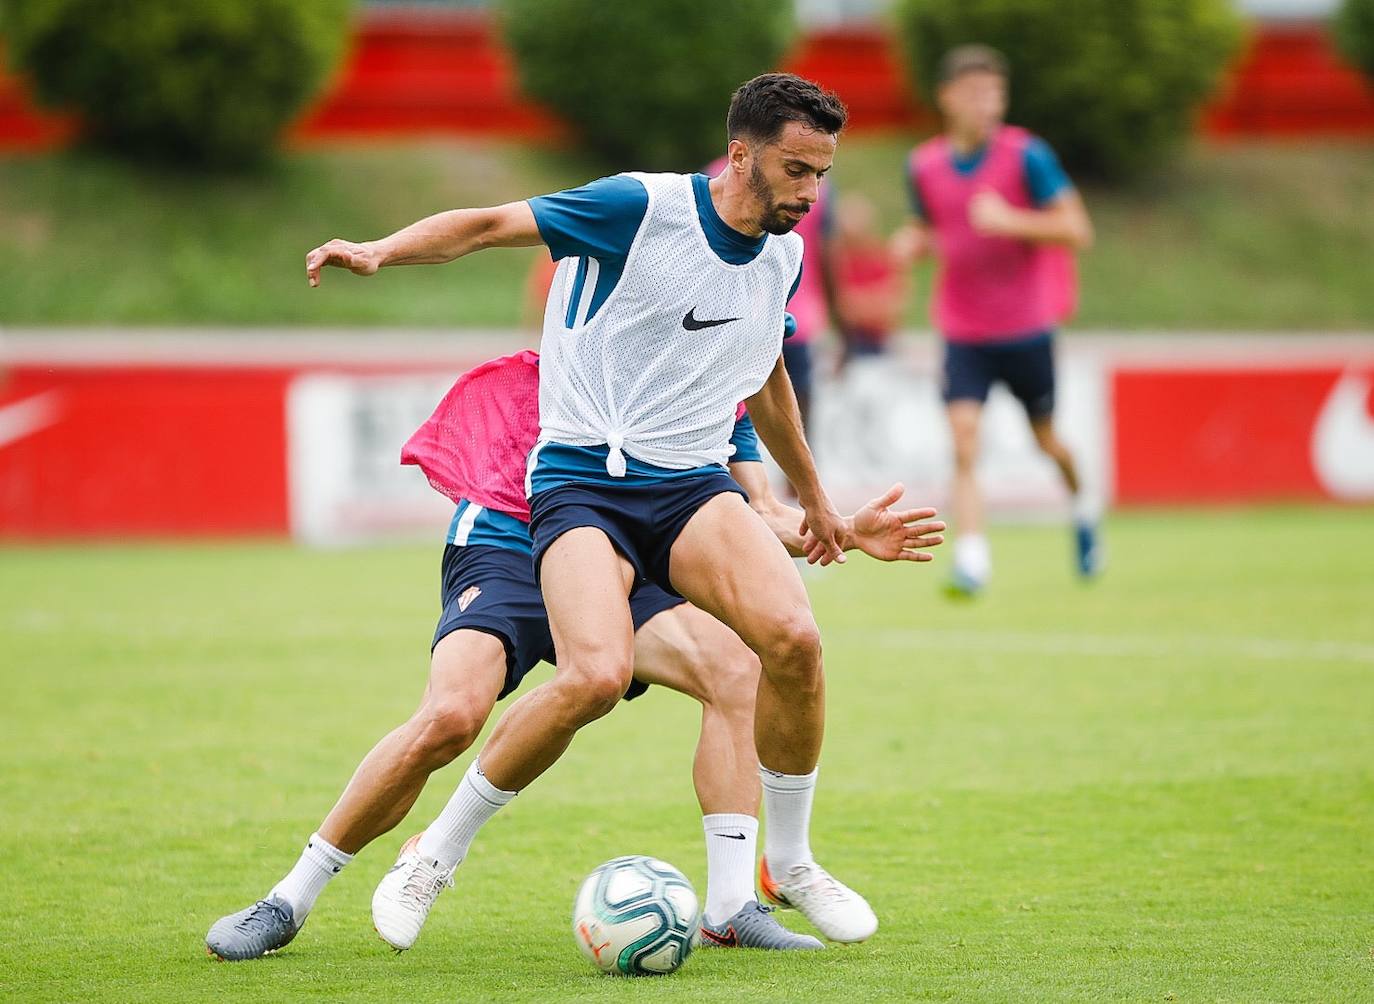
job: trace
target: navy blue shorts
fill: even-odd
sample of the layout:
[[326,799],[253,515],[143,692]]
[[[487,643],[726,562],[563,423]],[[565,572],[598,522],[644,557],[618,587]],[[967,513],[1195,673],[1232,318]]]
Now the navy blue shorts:
[[[529,556],[507,548],[484,545],[455,546],[449,543],[444,550],[441,568],[442,613],[430,649],[451,632],[462,629],[475,630],[492,635],[504,644],[507,664],[506,678],[498,700],[512,693],[534,666],[543,660],[556,665],[556,656],[542,596],[534,581]],[[636,632],[655,615],[685,602],[646,582],[640,583],[630,596],[632,619]],[[636,680],[631,682],[624,699],[632,699],[647,691],[647,685]]]
[[942,397],[946,403],[956,400],[975,400],[985,403],[992,384],[1001,381],[1021,403],[1032,420],[1052,415],[1055,404],[1055,376],[1053,358],[1053,332],[1045,332],[1024,338],[986,343],[967,343],[946,341],[945,348]]
[[727,491],[749,498],[746,493],[723,468],[716,472],[664,480],[648,486],[564,484],[537,493],[531,501],[531,535],[534,541],[534,573],[537,581],[542,557],[552,543],[569,530],[590,526],[603,530],[618,552],[632,564],[637,579],[649,581],[674,596],[680,595],[672,588],[669,575],[670,548],[693,515],[710,499]]

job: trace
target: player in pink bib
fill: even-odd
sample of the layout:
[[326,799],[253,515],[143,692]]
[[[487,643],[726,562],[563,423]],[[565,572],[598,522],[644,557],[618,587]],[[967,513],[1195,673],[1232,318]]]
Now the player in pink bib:
[[982,408],[993,383],[1004,383],[1024,406],[1038,446],[1055,462],[1073,499],[1075,548],[1079,573],[1090,578],[1102,565],[1095,515],[1071,454],[1054,429],[1055,378],[1052,347],[1056,328],[1071,316],[1077,303],[1073,251],[1090,245],[1093,229],[1084,205],[1048,145],[1025,130],[1004,124],[1008,74],[1004,57],[983,45],[952,49],[942,62],[938,100],[946,131],[913,150],[908,163],[908,179],[915,217],[896,242],[911,259],[932,252],[939,261],[931,307],[932,322],[944,339],[943,391],[954,444],[955,470],[950,502],[957,533],[951,590],[973,596],[988,581],[992,561],[983,529],[982,501],[975,475]]

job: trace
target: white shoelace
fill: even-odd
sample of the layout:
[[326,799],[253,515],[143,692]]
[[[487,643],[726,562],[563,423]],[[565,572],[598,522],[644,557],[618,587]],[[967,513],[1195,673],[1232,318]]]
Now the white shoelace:
[[417,912],[423,913],[427,911],[444,887],[452,887],[454,883],[454,868],[441,872],[420,858],[415,863],[402,887],[402,901]]
[[811,872],[813,877],[802,887],[810,894],[831,903],[838,903],[845,902],[848,898],[846,889],[827,872],[816,866],[804,866],[804,871]]

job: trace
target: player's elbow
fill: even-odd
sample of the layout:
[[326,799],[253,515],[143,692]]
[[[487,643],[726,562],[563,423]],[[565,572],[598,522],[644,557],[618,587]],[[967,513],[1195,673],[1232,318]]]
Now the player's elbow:
[[1085,215],[1077,224],[1074,229],[1073,246],[1077,251],[1087,251],[1095,244],[1095,230],[1090,220]]

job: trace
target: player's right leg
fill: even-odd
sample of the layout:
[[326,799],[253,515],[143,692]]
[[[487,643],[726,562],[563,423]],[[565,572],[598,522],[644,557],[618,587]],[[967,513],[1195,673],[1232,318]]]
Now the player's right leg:
[[680,600],[640,623],[640,610],[672,602],[664,591],[651,584],[643,584],[630,600],[636,616],[635,678],[638,683],[664,686],[699,700],[702,707],[701,730],[693,765],[693,782],[703,814],[708,870],[701,928],[703,946],[763,948],[773,950],[814,950],[823,947],[817,939],[787,930],[758,902],[754,887],[760,790],[753,733],[754,705],[760,670],[758,659],[731,630],[706,613]]
[[953,595],[973,596],[986,584],[991,572],[990,550],[984,530],[983,502],[976,471],[978,462],[980,429],[983,407],[991,387],[993,372],[989,362],[989,349],[982,345],[947,342],[945,348],[943,379],[943,396],[952,439],[954,469],[950,492],[950,509],[955,530],[953,559],[949,589]]
[[297,863],[260,901],[213,924],[206,938],[207,950],[217,958],[232,961],[250,960],[288,944],[302,927],[320,892],[364,846],[394,827],[410,809],[431,773],[449,763],[473,743],[506,680],[506,654],[501,640],[477,630],[457,630],[443,637],[433,651],[429,680],[419,707],[412,717],[381,739],[362,761],[341,796],[316,833],[310,837]]
[[553,678],[517,700],[503,715],[480,755],[483,771],[492,784],[505,791],[520,791],[536,779],[562,755],[579,729],[609,712],[625,693],[632,679],[634,636],[628,598],[636,572],[601,529],[583,525],[559,534],[541,557],[541,585],[559,665]]
[[[566,602],[582,602],[582,609],[568,617],[568,630],[550,633],[551,625],[527,555],[523,559],[518,585],[532,615],[521,620],[523,636],[539,636],[545,659],[553,659],[553,641],[557,641],[558,667],[553,679],[531,691],[506,710],[493,733],[437,819],[414,842],[405,846],[396,867],[381,881],[373,898],[373,920],[380,936],[399,951],[413,945],[437,895],[465,857],[480,827],[559,757],[579,727],[611,710],[629,686],[632,669],[633,631],[627,598],[635,573],[600,530],[583,526],[561,533],[548,548],[543,565],[545,585]],[[522,675],[533,663],[522,652],[539,648],[523,640],[516,644],[516,673]],[[428,871],[408,871],[419,860]],[[516,587],[513,570],[509,588]]]
[[833,878],[814,861],[809,844],[810,815],[824,725],[824,684],[819,633],[798,570],[776,538],[740,495],[724,492],[712,498],[692,516],[671,547],[671,576],[674,587],[694,604],[728,625],[759,658],[763,666],[756,698],[754,734],[767,819],[765,858],[769,879],[765,887],[777,901],[799,908],[827,937],[837,941],[862,941],[876,931],[877,919],[863,898]]

